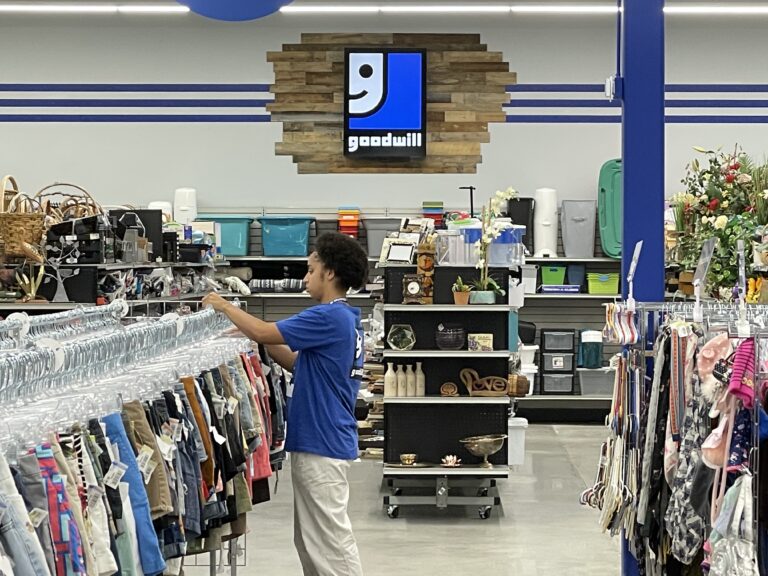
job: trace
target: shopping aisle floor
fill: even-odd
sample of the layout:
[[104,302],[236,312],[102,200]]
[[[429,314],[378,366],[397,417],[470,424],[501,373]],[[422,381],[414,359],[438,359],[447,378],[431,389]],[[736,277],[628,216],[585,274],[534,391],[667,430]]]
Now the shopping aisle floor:
[[[578,505],[579,494],[594,481],[596,459],[606,430],[602,427],[533,425],[527,430],[526,465],[512,473],[509,480],[499,482],[503,510],[495,509],[490,520],[480,520],[476,508],[452,508],[442,512],[430,507],[403,508],[398,519],[389,519],[382,507],[381,463],[367,461],[354,464],[350,475],[351,489],[350,513],[360,549],[366,576],[407,575],[420,565],[419,574],[447,576],[465,576],[480,572],[485,576],[554,576],[562,573],[571,576],[617,576],[619,572],[619,543],[598,531],[596,511]],[[249,519],[250,533],[247,538],[247,566],[238,568],[238,576],[301,576],[301,571],[292,542],[292,513],[290,467],[281,473],[278,492],[270,503],[260,505]],[[192,576],[208,575],[206,568],[190,568],[185,572]]]

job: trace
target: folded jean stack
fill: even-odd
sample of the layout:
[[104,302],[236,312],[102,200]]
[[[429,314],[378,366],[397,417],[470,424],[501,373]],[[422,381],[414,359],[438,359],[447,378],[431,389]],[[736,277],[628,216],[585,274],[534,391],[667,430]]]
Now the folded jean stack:
[[241,355],[196,377],[183,377],[176,385],[149,401],[130,400],[122,405],[122,410],[72,426],[36,445],[11,452],[8,460],[0,453],[0,573],[19,576],[132,575],[182,574],[185,556],[218,550],[222,543],[246,534],[246,514],[256,504],[269,499],[268,479],[281,463],[285,430],[284,414],[286,377],[262,350]]

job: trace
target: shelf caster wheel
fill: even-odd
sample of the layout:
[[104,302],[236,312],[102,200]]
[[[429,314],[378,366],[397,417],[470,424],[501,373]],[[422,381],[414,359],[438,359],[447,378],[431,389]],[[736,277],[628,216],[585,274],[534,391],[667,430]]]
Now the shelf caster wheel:
[[400,510],[399,506],[394,505],[390,505],[387,509],[387,514],[389,518],[394,519],[398,518]]
[[488,488],[480,488],[478,491],[478,496],[481,497],[487,497],[489,492]]
[[478,509],[479,517],[484,520],[488,520],[491,516],[492,508],[491,506],[484,506],[486,507],[481,507]]

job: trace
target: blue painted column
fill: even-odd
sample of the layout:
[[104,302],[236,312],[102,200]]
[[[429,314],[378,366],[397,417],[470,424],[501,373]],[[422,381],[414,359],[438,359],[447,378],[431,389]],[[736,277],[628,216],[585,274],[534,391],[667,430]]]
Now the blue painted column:
[[[626,280],[636,242],[644,240],[643,249],[634,278],[634,296],[637,301],[662,301],[664,296],[664,271],[665,149],[665,67],[664,0],[623,0],[623,9],[620,19],[619,41],[621,49],[619,77],[624,76],[617,83],[617,92],[623,103],[622,135],[623,183],[623,218],[622,271]],[[629,550],[628,541],[622,540],[622,576],[634,576],[638,574],[636,561]],[[625,298],[628,288],[623,281]]]
[[663,227],[665,178],[664,101],[665,65],[663,0],[624,0],[621,24],[623,78],[618,87],[623,101],[623,247],[623,277],[626,278],[636,241],[644,240],[643,250],[635,276],[634,293],[636,301],[662,301],[664,294],[664,232]]

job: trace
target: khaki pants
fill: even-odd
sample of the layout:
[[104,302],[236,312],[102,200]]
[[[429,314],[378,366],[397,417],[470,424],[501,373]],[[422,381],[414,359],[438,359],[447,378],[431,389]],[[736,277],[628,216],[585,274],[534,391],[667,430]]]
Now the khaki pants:
[[304,576],[362,576],[362,569],[357,546],[347,511],[349,492],[347,473],[350,466],[349,461],[333,459],[312,454],[299,452],[291,454],[291,469],[294,497],[294,542],[302,564]]

